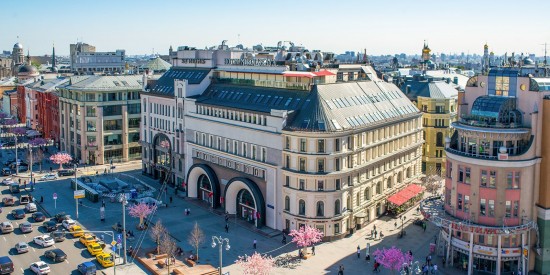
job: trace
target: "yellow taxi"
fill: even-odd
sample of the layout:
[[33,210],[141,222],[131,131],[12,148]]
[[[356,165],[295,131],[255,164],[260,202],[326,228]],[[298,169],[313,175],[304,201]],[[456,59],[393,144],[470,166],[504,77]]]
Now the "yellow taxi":
[[96,242],[96,239],[94,235],[90,234],[84,234],[84,235],[80,237],[80,242],[85,246],[93,242]]
[[73,237],[79,237],[84,235],[83,229],[79,226],[77,225],[75,225],[71,227],[70,226],[69,231],[72,233]]
[[105,268],[114,266],[114,262],[113,262],[110,254],[106,253],[101,253],[97,255],[96,254],[96,258],[99,263]]
[[103,249],[102,249],[101,245],[96,242],[90,242],[89,244],[88,242],[87,248],[88,252],[93,256],[95,256],[103,253]]

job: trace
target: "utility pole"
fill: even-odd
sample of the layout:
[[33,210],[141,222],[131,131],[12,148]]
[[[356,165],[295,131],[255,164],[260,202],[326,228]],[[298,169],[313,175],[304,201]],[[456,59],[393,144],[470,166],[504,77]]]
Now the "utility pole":
[[125,207],[127,203],[126,198],[124,192],[121,204],[122,202],[122,206],[123,214],[122,212],[123,218],[123,225],[122,223],[123,229],[122,235],[123,233],[123,264],[126,264],[127,262],[127,252],[126,254],[127,248],[126,227],[126,222],[125,215],[126,217],[125,211]]
[[[74,164],[74,172],[75,178],[74,176],[75,186],[75,191],[78,190],[77,175],[77,164]],[[75,198],[76,212],[76,219],[78,220],[79,213],[78,209],[79,199],[77,198]]]
[[18,152],[17,135],[15,135],[15,149],[16,161],[15,159],[16,165],[16,169],[15,174],[18,175],[18,169],[19,165]]
[[33,186],[33,161],[32,148],[30,144],[28,144],[30,157],[30,185]]

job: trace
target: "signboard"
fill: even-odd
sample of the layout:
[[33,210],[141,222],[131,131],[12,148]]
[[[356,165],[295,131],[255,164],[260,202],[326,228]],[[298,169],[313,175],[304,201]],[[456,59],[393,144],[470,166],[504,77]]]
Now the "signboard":
[[117,234],[117,242],[119,245],[122,241],[122,234]]
[[56,200],[58,198],[57,193],[53,193],[53,199]]
[[225,65],[249,66],[276,66],[276,64],[275,60],[271,59],[264,58],[244,59],[233,59],[227,58],[224,60]]
[[85,196],[85,190],[75,190],[74,193],[74,198],[77,199],[84,198]]
[[114,246],[118,243],[116,241],[112,241],[111,244],[111,246]]
[[501,154],[503,153],[498,153],[498,160],[508,160],[508,155],[507,153]]

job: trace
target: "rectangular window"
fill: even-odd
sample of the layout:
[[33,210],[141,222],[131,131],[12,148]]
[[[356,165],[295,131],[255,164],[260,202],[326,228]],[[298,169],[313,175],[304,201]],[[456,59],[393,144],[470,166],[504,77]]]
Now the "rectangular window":
[[286,179],[285,183],[285,187],[286,185],[288,187],[290,184],[290,178],[291,177],[287,176],[284,178]]
[[304,179],[300,179],[299,182],[299,189],[301,190],[305,190],[305,181]]
[[486,199],[481,199],[480,202],[480,216],[486,216]]
[[463,195],[459,193],[457,196],[457,210],[462,211],[463,205],[462,196]]
[[325,140],[321,139],[319,139],[317,143],[317,152],[320,153],[324,153],[325,151]]
[[340,143],[340,139],[338,138],[336,139],[335,140],[335,152],[339,152],[340,150],[340,146],[341,148]]
[[446,167],[447,167],[446,170],[446,175],[448,178],[452,178],[452,163],[447,160]]
[[340,162],[340,158],[335,158],[335,169],[336,171],[340,171],[341,169]]
[[300,151],[302,152],[306,152],[306,139],[302,138],[301,140],[300,138]]
[[262,147],[261,150],[261,160],[262,162],[266,162],[266,157],[267,153],[266,152],[266,148]]
[[469,197],[470,196],[466,195],[464,197],[464,206],[463,204],[464,211],[465,213],[469,213]]
[[318,159],[317,163],[318,165],[318,173],[323,173],[325,170],[325,160],[323,159]]
[[511,217],[512,214],[511,209],[511,201],[506,201],[505,204],[505,215],[507,218]]
[[514,217],[518,217],[519,213],[519,201],[514,201],[513,204],[513,215]]
[[457,182],[463,182],[464,180],[464,169],[463,167],[459,165],[458,168],[458,178]]
[[488,180],[487,178],[488,174],[486,170],[481,170],[480,186],[482,187],[486,187],[487,185]]
[[341,188],[341,186],[340,179],[336,179],[335,182],[335,188],[336,190],[340,190]]
[[478,243],[480,244],[484,244],[484,240],[485,236],[483,235],[478,235]]
[[238,143],[239,142],[235,141],[233,143],[233,154],[238,154]]
[[517,172],[508,172],[507,175],[507,188],[510,189],[518,189],[520,185],[520,173],[519,171]]
[[490,217],[494,217],[495,213],[494,212],[494,200],[489,200],[489,206],[488,204],[489,211],[489,215]]
[[465,170],[465,182],[466,184],[470,184],[470,180],[471,170],[469,167],[466,167]]
[[490,171],[489,187],[494,188],[496,187],[496,171]]
[[319,191],[323,191],[324,189],[324,181],[322,180],[318,180],[317,183],[317,190]]
[[242,148],[242,155],[245,157],[247,157],[247,144],[245,143],[243,143]]
[[288,137],[285,137],[285,149],[289,150],[290,148],[290,137],[286,136]]
[[334,234],[336,235],[340,233],[340,225],[339,223],[335,223],[334,226]]
[[257,155],[257,151],[255,150],[257,150],[255,145],[253,145],[252,148],[252,154],[251,158],[255,160]]
[[299,171],[304,172],[306,171],[306,159],[304,158],[300,158],[299,161]]

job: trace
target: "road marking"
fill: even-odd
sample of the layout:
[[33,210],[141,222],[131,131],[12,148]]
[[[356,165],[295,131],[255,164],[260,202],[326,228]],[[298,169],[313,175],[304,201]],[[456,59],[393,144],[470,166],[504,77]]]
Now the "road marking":
[[34,252],[36,252],[36,250],[32,247],[31,247]]
[[70,264],[68,260],[66,260],[64,261],[68,264]]
[[3,237],[4,241],[6,242],[7,241],[5,237]]
[[17,226],[19,226],[18,222],[15,222]]
[[22,272],[23,274],[24,272],[23,268],[20,268]]
[[24,234],[24,237],[27,238],[27,236],[28,235]]
[[58,248],[54,245],[53,246],[54,248]]

